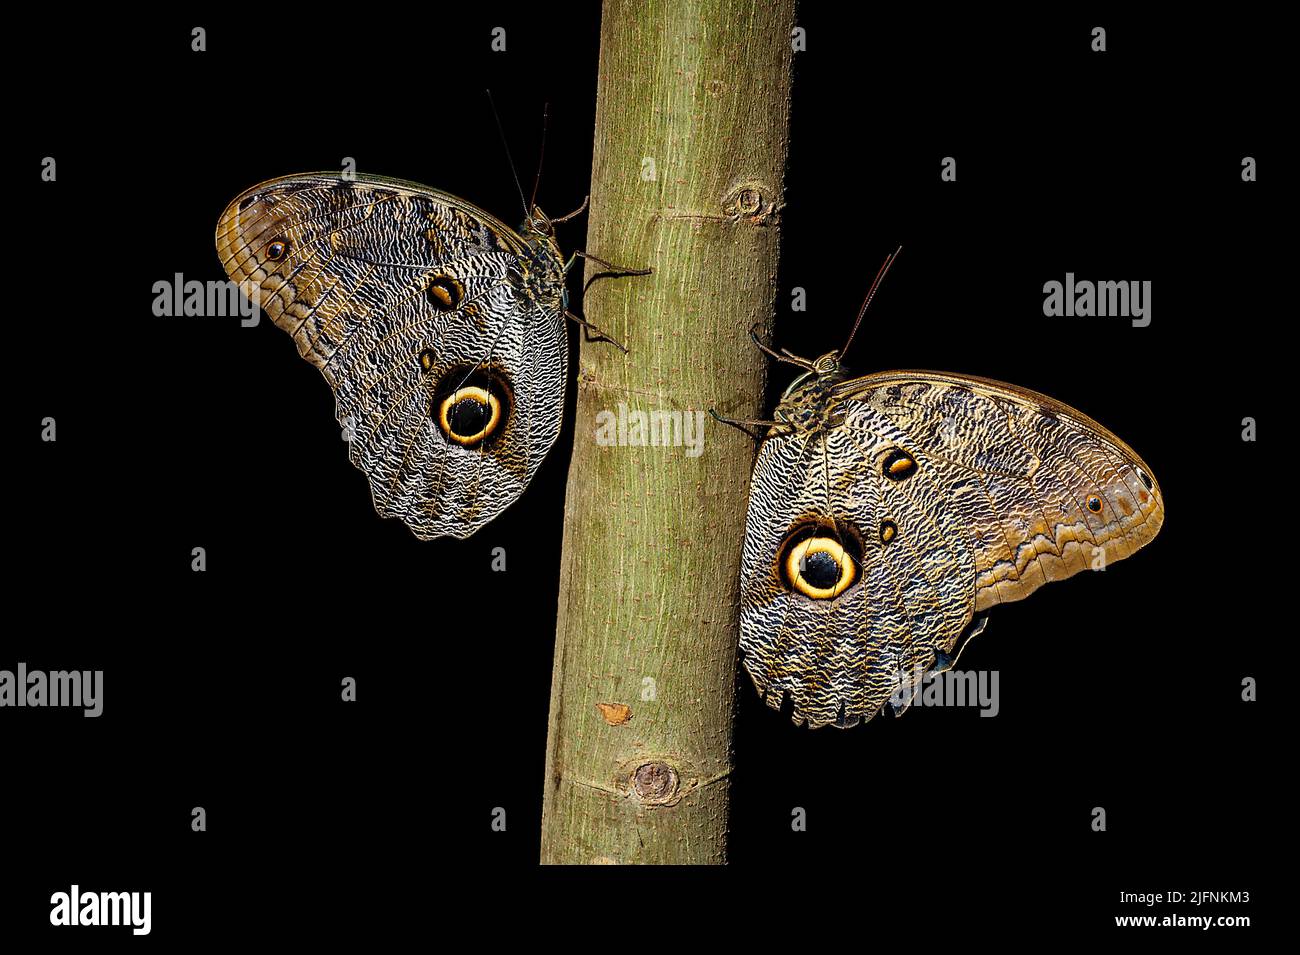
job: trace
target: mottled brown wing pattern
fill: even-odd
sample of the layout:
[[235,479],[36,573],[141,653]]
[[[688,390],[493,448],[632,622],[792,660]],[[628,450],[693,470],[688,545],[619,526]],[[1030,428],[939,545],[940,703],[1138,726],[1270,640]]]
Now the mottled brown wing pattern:
[[[763,441],[753,476],[743,557],[741,646],[747,671],[770,705],[779,709],[786,691],[792,697],[795,723],[853,725],[882,706],[897,685],[897,674],[933,665],[933,648],[943,634],[959,635],[972,614],[968,594],[974,566],[971,551],[962,545],[953,514],[946,510],[937,477],[917,475],[915,488],[887,488],[866,473],[859,438],[842,429],[776,436]],[[804,522],[823,525],[847,543],[853,534],[860,542],[857,582],[834,599],[811,599],[791,589],[778,560],[791,530]],[[878,529],[887,516],[909,532],[885,544]]]
[[974,529],[976,611],[1028,596],[1042,584],[1123,559],[1150,541],[1163,523],[1163,502],[1151,471],[1128,445],[1095,421],[1049,397],[1002,383],[953,375],[895,371],[870,377],[862,391],[849,382],[840,393],[849,406],[844,425],[853,433],[882,418],[906,423],[907,439],[919,442],[936,464],[953,475],[948,494],[966,527]]
[[[553,240],[532,245],[497,220],[454,197],[411,183],[377,178],[310,174],[262,183],[234,200],[219,219],[216,250],[231,279],[260,289],[260,306],[277,326],[292,336],[300,355],[319,369],[334,392],[337,418],[349,441],[349,458],[369,479],[375,508],[382,516],[399,518],[421,539],[468,536],[519,497],[560,431],[568,349],[562,315],[562,273]],[[500,390],[503,421],[491,438],[470,447],[453,440],[438,425],[438,401],[461,386]]]
[[[1154,537],[1163,519],[1163,503],[1151,472],[1128,446],[1092,420],[1047,397],[993,381],[927,372],[890,372],[846,382],[832,390],[827,428],[774,434],[762,443],[753,479],[742,571],[742,649],[747,670],[772,707],[791,695],[795,722],[849,726],[876,714],[896,690],[909,690],[941,654],[951,654],[976,613],[1001,602],[1021,599],[1044,583],[1127,557]],[[782,553],[793,527],[812,519],[855,545],[856,580],[832,599],[813,599],[793,589],[782,574]]]

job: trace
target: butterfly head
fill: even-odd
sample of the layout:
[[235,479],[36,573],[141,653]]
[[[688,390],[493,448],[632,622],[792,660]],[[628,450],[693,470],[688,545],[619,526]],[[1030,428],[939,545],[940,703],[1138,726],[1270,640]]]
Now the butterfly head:
[[812,360],[791,357],[795,364],[799,364],[807,370],[792,381],[782,396],[783,401],[805,390],[810,390],[819,393],[844,378],[843,367],[840,362],[841,351],[832,351]]
[[812,371],[817,377],[838,376],[841,371],[841,351],[832,351],[819,357],[812,363],[813,367]]
[[539,238],[552,238],[555,233],[555,224],[539,207],[534,205],[523,224],[521,231],[527,235]]

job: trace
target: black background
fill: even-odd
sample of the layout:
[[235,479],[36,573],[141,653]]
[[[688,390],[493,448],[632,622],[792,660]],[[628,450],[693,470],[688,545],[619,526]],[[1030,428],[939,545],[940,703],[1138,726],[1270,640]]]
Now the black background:
[[[49,893],[69,888],[153,891],[154,940],[245,937],[254,925],[330,939],[343,930],[384,934],[459,914],[440,885],[449,878],[491,903],[546,882],[536,868],[565,472],[574,434],[568,426],[523,499],[471,539],[422,542],[372,512],[364,476],[348,464],[327,386],[270,321],[248,330],[235,318],[155,318],[154,281],[222,278],[212,234],[224,204],[256,181],[356,160],[359,171],[429,182],[514,223],[520,203],[483,89],[490,86],[525,189],[531,187],[546,102],[551,112],[539,202],[558,216],[589,192],[600,10],[578,7],[300,18],[288,7],[98,23],[77,32],[47,21],[24,34],[43,66],[15,74],[20,246],[6,390],[14,423],[5,668],[105,670],[105,712],[4,710],[5,931],[48,930]],[[1119,891],[1250,890],[1255,901],[1226,911],[1260,918],[1274,833],[1272,675],[1279,662],[1271,519],[1287,492],[1270,481],[1267,391],[1283,372],[1279,165],[1270,161],[1280,116],[1265,27],[1132,22],[1115,16],[895,20],[825,5],[800,11],[809,49],[796,55],[776,342],[811,357],[839,346],[884,255],[904,247],[846,360],[859,372],[919,366],[989,376],[1048,393],[1104,423],[1140,452],[1161,483],[1168,515],[1160,537],[1135,557],[997,609],[961,665],[1001,673],[1001,714],[925,708],[848,731],[799,729],[741,687],[728,880],[765,901],[849,898],[865,924],[926,933],[950,924],[1010,935],[1036,929],[1115,934],[1114,915],[1156,911],[1118,905]],[[1043,284],[1070,271],[1081,279],[1151,280],[1153,322],[1043,317]],[[63,930],[52,938],[98,944],[130,938],[125,929]],[[583,248],[584,218],[560,228],[563,249]],[[1244,415],[1263,421],[1259,446],[1239,440]],[[41,183],[35,170],[44,155],[58,159],[58,182]],[[1243,676],[1262,681],[1262,703],[1240,701]],[[1108,53],[1089,51],[1091,26],[1108,26]],[[58,443],[40,443],[36,421],[57,418]],[[207,53],[189,51],[193,25],[208,27]],[[1261,182],[1240,181],[1244,155],[1258,159]],[[957,157],[958,182],[940,182],[941,157]],[[358,703],[339,702],[342,677],[358,680]],[[508,53],[490,51],[492,27],[507,28]],[[190,809],[207,809],[208,832],[190,832]],[[193,546],[207,548],[208,572],[190,572]],[[806,288],[808,311],[790,312],[792,287]],[[1108,832],[1090,830],[1092,807],[1106,807]],[[490,831],[492,807],[508,810],[507,832]],[[508,552],[507,574],[488,569],[496,546]],[[808,831],[790,831],[794,806],[807,809]],[[772,398],[790,379],[774,367]]]

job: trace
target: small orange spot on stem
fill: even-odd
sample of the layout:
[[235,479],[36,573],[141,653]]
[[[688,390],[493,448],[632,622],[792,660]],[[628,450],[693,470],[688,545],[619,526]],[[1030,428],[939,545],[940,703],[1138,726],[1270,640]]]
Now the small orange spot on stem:
[[597,703],[596,705],[606,723],[612,726],[624,725],[630,721],[632,714],[630,707],[622,703]]

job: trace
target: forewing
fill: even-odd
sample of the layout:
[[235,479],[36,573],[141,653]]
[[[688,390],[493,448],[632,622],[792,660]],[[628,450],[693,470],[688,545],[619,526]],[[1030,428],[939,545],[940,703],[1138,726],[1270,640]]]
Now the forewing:
[[[985,380],[922,372],[897,372],[846,382],[832,398],[829,428],[807,433],[773,434],[761,446],[752,482],[743,560],[741,642],[745,667],[770,705],[779,708],[786,693],[792,698],[794,721],[847,726],[874,715],[898,691],[902,700],[943,653],[951,653],[979,610],[1026,596],[1040,585],[1128,556],[1155,536],[1163,519],[1163,504],[1150,470],[1125,443],[1079,412],[1032,392]],[[856,540],[857,580],[836,597],[817,599],[796,591],[782,572],[783,552],[793,530],[811,520],[849,541]]]
[[[293,338],[301,355],[319,369],[335,393],[337,418],[349,443],[349,458],[368,478],[377,512],[401,519],[418,537],[467,536],[520,496],[560,430],[567,354],[558,287],[541,296],[522,279],[526,249],[521,239],[501,222],[451,196],[397,180],[312,174],[265,182],[235,199],[220,218],[215,242],[223,265],[231,279],[257,290],[262,311]],[[473,373],[492,375],[508,392],[508,414],[494,438],[469,448],[450,440],[435,423],[437,396]]]

